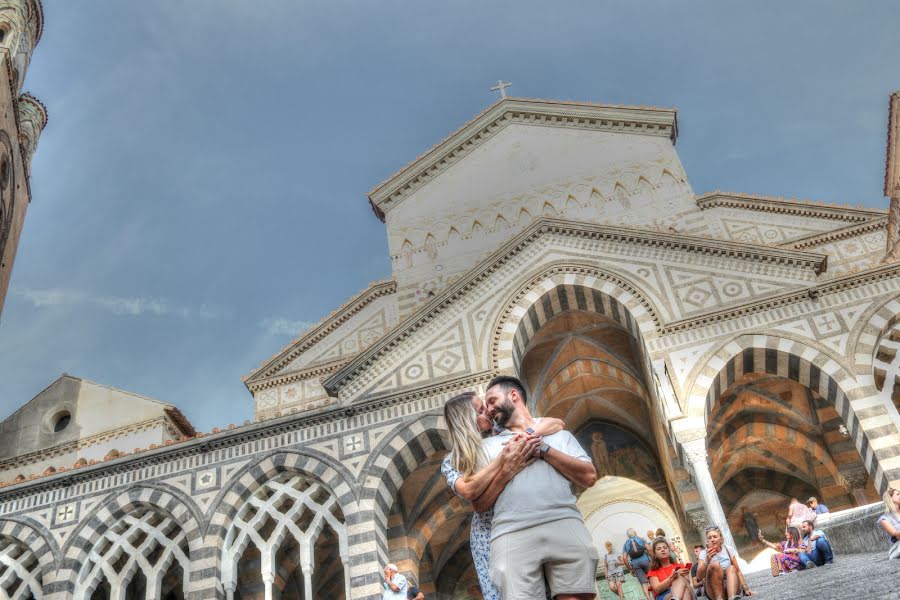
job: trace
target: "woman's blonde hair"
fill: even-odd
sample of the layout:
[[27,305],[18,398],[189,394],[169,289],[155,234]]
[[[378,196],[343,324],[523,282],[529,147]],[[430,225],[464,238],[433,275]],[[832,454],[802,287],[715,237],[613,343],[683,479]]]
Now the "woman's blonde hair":
[[612,542],[608,540],[606,541],[605,542],[605,546],[610,552],[611,554],[613,547]]
[[892,515],[896,518],[900,518],[900,511],[897,507],[892,498],[893,495],[897,490],[894,488],[889,487],[884,494],[883,497],[886,510],[887,513]]
[[478,460],[481,450],[482,436],[477,424],[477,416],[472,405],[472,400],[475,395],[475,392],[466,392],[453,397],[444,404],[444,418],[449,432],[451,444],[451,466],[464,477],[469,477],[475,473]]

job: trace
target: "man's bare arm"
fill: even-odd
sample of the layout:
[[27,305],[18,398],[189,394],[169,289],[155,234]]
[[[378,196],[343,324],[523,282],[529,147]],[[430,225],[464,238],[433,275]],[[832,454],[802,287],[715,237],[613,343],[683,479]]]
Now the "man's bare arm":
[[552,447],[545,454],[543,458],[561,474],[571,482],[583,487],[591,487],[597,480],[597,475],[596,470],[592,462],[580,460]]

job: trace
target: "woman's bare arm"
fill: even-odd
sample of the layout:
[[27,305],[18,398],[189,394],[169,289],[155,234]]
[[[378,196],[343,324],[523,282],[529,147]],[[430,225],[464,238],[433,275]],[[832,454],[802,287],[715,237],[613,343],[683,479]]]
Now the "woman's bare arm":
[[559,432],[565,428],[565,423],[561,419],[549,417],[540,418],[540,421],[534,426],[535,435],[540,436],[547,436]]
[[483,494],[485,490],[500,470],[503,462],[503,454],[502,452],[483,468],[467,478],[461,477],[457,479],[454,488],[457,494],[466,500],[473,501]]

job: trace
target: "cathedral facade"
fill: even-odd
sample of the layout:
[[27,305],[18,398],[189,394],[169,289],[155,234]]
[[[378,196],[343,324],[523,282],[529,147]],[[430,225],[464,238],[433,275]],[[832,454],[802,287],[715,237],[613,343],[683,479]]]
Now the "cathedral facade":
[[[740,547],[742,515],[749,510],[766,531],[775,528],[789,497],[817,497],[839,515],[867,509],[900,474],[900,420],[894,388],[900,374],[900,266],[886,259],[889,211],[723,192],[695,195],[675,149],[679,123],[673,109],[503,98],[369,193],[370,208],[385,225],[393,267],[391,279],[371,284],[244,378],[255,405],[255,420],[198,433],[173,406],[65,376],[1,424],[0,465],[0,587],[10,599],[244,599],[380,598],[383,564],[394,562],[431,598],[479,598],[467,544],[471,508],[447,489],[438,467],[448,448],[441,410],[445,401],[461,391],[480,390],[494,375],[513,374],[524,380],[533,414],[562,418],[593,458],[601,478],[589,489],[579,491],[579,506],[596,543],[624,541],[624,527],[662,528],[683,547],[709,523],[721,524]],[[137,401],[141,414],[109,409]]]

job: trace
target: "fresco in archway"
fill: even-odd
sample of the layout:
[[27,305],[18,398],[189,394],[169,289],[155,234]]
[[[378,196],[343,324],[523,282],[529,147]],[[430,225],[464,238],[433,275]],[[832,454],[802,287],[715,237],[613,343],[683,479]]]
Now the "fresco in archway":
[[662,474],[655,457],[634,434],[620,427],[608,423],[596,422],[587,425],[576,436],[580,443],[593,458],[600,478],[607,476],[622,477],[637,481],[654,488],[664,485]]

